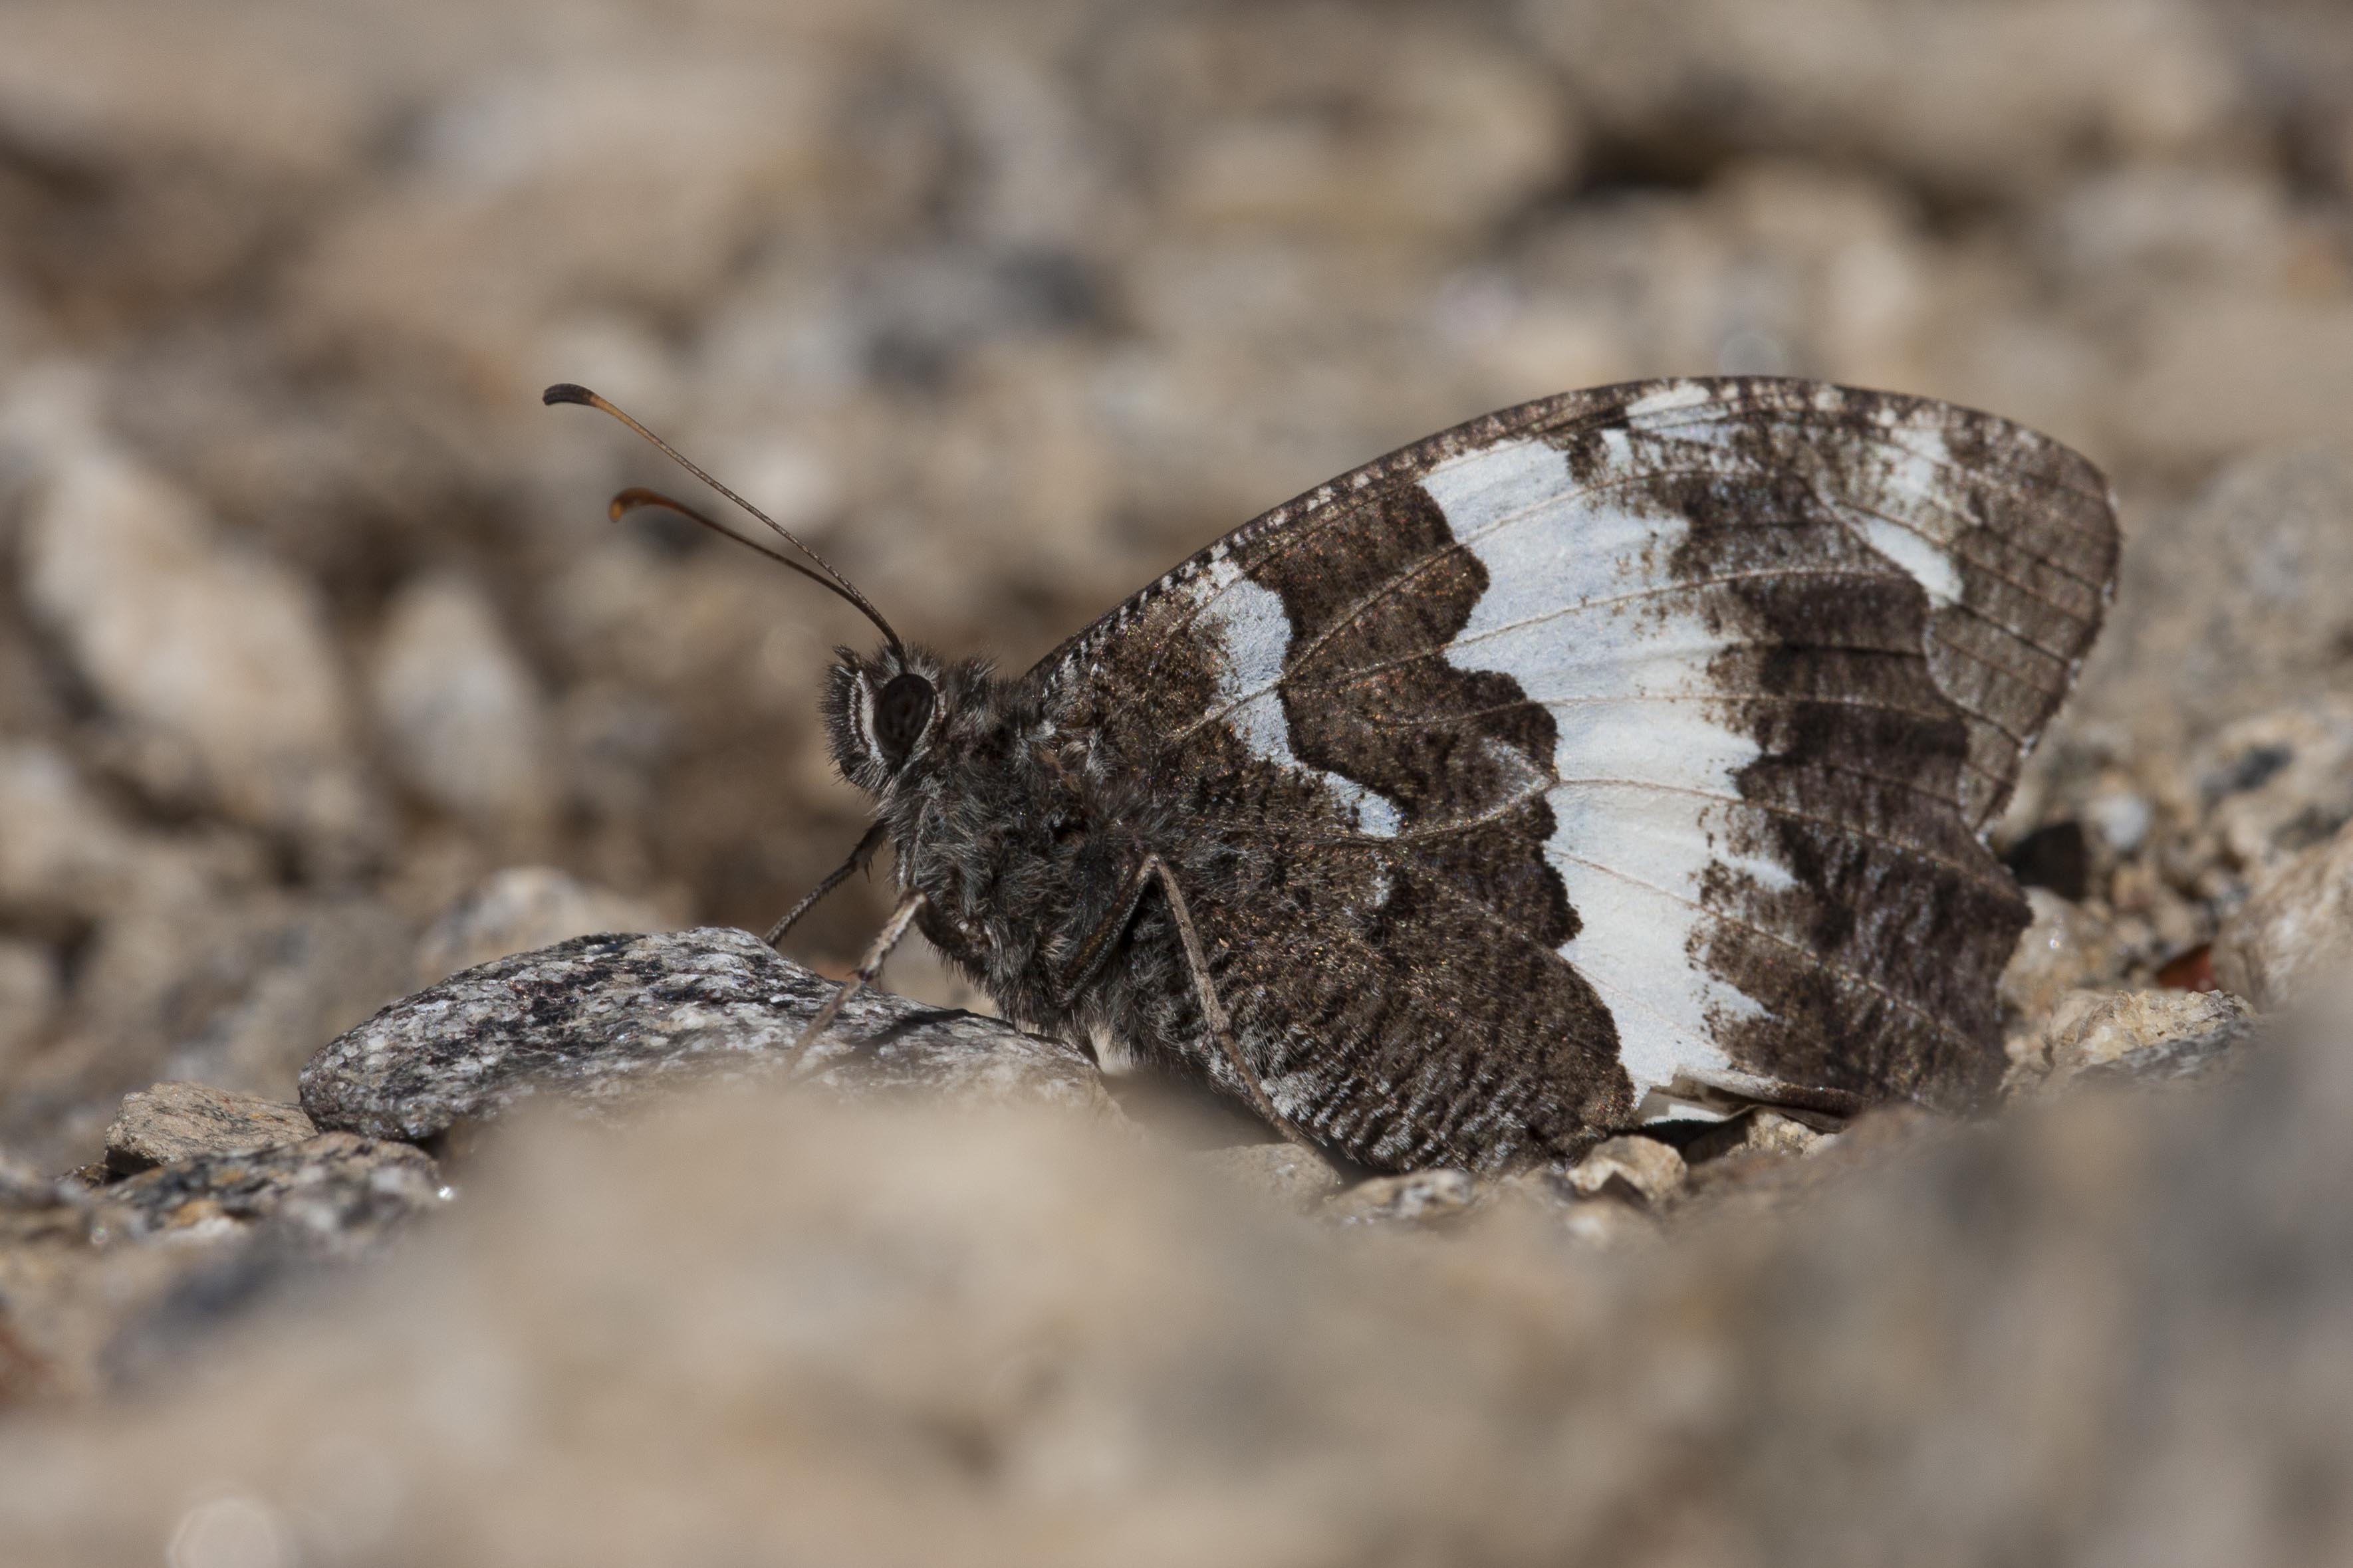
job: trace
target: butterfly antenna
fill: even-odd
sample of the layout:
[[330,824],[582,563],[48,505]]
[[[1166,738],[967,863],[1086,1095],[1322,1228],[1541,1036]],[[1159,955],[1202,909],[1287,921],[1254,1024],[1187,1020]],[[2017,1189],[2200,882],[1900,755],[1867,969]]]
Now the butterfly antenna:
[[633,489],[617,494],[608,510],[615,520],[638,507],[659,507],[689,518],[806,575],[854,605],[882,632],[893,652],[904,654],[904,642],[869,599],[809,546],[619,407],[586,387],[573,384],[555,384],[543,391],[543,405],[574,404],[593,407],[618,420],[691,473],[771,530],[813,563],[815,571],[734,533],[702,513],[655,491]]
[[661,510],[676,514],[801,574],[831,592],[839,593],[839,588],[831,579],[776,550],[744,536],[702,511],[663,493],[633,486],[616,494],[608,504],[608,517],[616,522],[636,510]]

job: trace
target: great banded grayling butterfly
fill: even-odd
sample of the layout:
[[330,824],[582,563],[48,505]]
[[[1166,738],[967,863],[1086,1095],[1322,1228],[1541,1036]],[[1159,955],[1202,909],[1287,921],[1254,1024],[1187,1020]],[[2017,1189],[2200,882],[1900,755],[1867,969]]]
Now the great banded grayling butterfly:
[[[1107,1032],[1138,1058],[1233,1096],[1289,1134],[1377,1170],[1448,1164],[1485,1172],[1572,1153],[1605,1131],[1757,1101],[1831,1110],[1895,1097],[1966,1105],[2002,1067],[1994,982],[2027,918],[2023,898],[1982,838],[2081,662],[2110,596],[2119,542],[2105,481],[2076,453],[2006,421],[1934,401],[1781,378],[1645,381],[1547,398],[1471,421],[1351,471],[1227,534],[1013,679],[905,645],[860,594],[812,554],[813,572],[883,629],[880,652],[839,651],[824,702],[834,761],[877,812],[866,839],[801,910],[891,842],[901,902],[851,984],[869,981],[911,921],[1023,1026]],[[557,386],[546,397],[615,408],[579,387]]]

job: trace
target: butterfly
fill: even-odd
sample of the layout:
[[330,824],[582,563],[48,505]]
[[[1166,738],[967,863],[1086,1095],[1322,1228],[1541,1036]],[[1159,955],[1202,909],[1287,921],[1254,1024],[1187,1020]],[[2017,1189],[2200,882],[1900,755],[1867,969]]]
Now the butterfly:
[[[1641,382],[1544,398],[1454,426],[1323,484],[1204,548],[1016,678],[911,646],[831,567],[777,556],[859,605],[887,639],[874,653],[839,650],[823,701],[832,758],[876,814],[856,853],[771,934],[891,844],[900,901],[849,984],[867,984],[912,924],[1025,1027],[1116,1038],[1137,1059],[1231,1097],[1285,1134],[1375,1171],[1452,1166],[1486,1173],[1574,1154],[1607,1132],[1763,1103],[1835,1112],[1893,1098],[1962,1107],[1988,1092],[2003,1066],[1994,983],[2028,917],[2022,895],[1983,839],[2092,642],[2111,595],[2120,544],[2108,485],[2084,458],[2011,422],[1939,402],[1795,379],[1736,377]],[[614,503],[664,505],[718,524],[649,491]],[[617,409],[568,385],[546,396]]]

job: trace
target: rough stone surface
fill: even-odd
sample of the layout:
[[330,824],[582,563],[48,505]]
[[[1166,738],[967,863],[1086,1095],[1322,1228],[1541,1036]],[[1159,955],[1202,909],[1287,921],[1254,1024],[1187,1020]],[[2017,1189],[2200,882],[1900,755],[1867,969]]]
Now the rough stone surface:
[[246,1153],[205,1153],[179,1160],[92,1191],[76,1180],[44,1180],[14,1158],[0,1157],[0,1405],[79,1400],[179,1363],[191,1338],[214,1331],[223,1317],[249,1307],[298,1272],[372,1257],[417,1214],[440,1204],[434,1163],[413,1146],[331,1133]]
[[2063,994],[2038,1033],[2010,1039],[2011,1068],[2004,1082],[2007,1094],[2056,1092],[2098,1068],[2109,1077],[2173,1077],[2205,1067],[2246,1038],[2247,1007],[2225,992],[2076,992]]
[[1568,1188],[1589,1198],[1607,1194],[1649,1205],[1660,1205],[1672,1197],[1683,1183],[1687,1168],[1683,1155],[1667,1143],[1645,1137],[1627,1136],[1604,1140],[1566,1172],[1564,1179]]
[[2145,1041],[2115,1058],[2085,1066],[2077,1077],[2078,1083],[2122,1088],[2147,1087],[2242,1069],[2264,1043],[2268,1031],[2256,1020],[2243,1015],[2226,1018],[2208,1027],[2190,1032],[2165,1034]]
[[128,1096],[105,1138],[107,1168],[121,1175],[204,1154],[239,1154],[305,1141],[317,1135],[317,1130],[299,1106],[221,1090],[195,1083],[166,1082]]
[[332,1132],[248,1152],[198,1153],[103,1187],[97,1195],[94,1223],[102,1235],[142,1238],[173,1233],[214,1235],[275,1221],[278,1233],[303,1247],[334,1254],[364,1251],[415,1215],[436,1205],[438,1184],[431,1159],[408,1143]]
[[791,1079],[851,1098],[917,1091],[968,1100],[1038,1100],[1107,1116],[1112,1109],[1092,1065],[1072,1047],[976,1015],[938,1012],[874,990],[852,998],[834,1028],[800,1062],[790,1047],[837,985],[778,956],[748,932],[712,928],[662,935],[586,937],[472,969],[396,1004],[325,1046],[301,1073],[301,1104],[320,1126],[415,1139],[503,1114],[522,1100],[546,1096],[587,1108],[607,1108],[656,1092],[707,1082]]
[[2214,949],[2216,981],[2264,1010],[2292,1004],[2330,985],[2342,985],[2353,973],[2353,825],[2282,866],[2226,923]]
[[2000,982],[2000,993],[2006,1013],[2014,1020],[2037,1020],[2048,1015],[2063,994],[2071,990],[2094,988],[2118,981],[2125,972],[2128,956],[2109,922],[2096,914],[2042,888],[2026,889],[2032,915]]

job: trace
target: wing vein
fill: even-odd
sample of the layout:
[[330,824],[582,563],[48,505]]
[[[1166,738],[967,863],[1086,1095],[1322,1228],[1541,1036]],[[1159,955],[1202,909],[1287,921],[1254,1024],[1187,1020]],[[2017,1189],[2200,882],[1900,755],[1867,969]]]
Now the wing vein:
[[[1788,696],[1767,693],[1710,694],[1664,693],[1636,697],[1525,700],[1546,708],[1589,704],[1599,706],[1620,702],[1692,703],[1758,703],[1818,704],[1940,721],[1952,716],[1852,697]],[[1424,731],[1467,723],[1524,705],[1514,702],[1442,715],[1419,715],[1404,720],[1367,720],[1373,725],[1394,730]],[[1965,756],[1955,756],[1956,764],[1996,780],[2000,775]],[[2015,744],[2023,743],[1988,718],[1978,721]]]
[[[1603,608],[1746,581],[1844,577],[1870,581],[1883,580],[1889,574],[1846,568],[1773,568],[1662,584],[1601,598],[1583,600],[1472,637],[1457,639],[1440,648],[1411,656],[1405,662],[1462,645],[1591,609]],[[1285,670],[1306,664],[1315,652],[1390,592],[1397,591],[1424,569],[1464,546],[1461,542],[1422,558],[1412,568],[1389,579],[1379,593],[1360,601],[1285,660]],[[1171,734],[1169,741],[1179,741],[1285,684],[1285,673],[1240,692]]]
[[[1921,845],[1853,824],[1772,801],[1621,775],[1578,775],[1560,778],[1506,797],[1474,815],[1449,818],[1444,822],[1403,829],[1392,836],[1328,835],[1300,838],[1299,842],[1328,846],[1375,847],[1433,842],[1499,822],[1511,813],[1565,786],[1613,787],[1677,795],[1754,810],[1761,814],[1807,824],[1883,847],[1893,852],[1949,872],[1965,883],[1996,894],[2007,894],[2007,886],[1978,870]],[[1900,788],[1915,787],[1860,770],[1830,770]]]
[[[1968,1046],[1968,1038],[1926,1007],[1782,934],[1758,926],[1754,922],[1707,910],[1694,902],[1690,906],[1710,920],[1742,929],[1813,962],[1823,970],[1878,996],[1923,1020],[1937,1033]],[[1638,994],[1605,981],[1555,949],[1545,949],[1590,985],[1616,991],[1679,1036],[1689,1034],[1682,1024],[1641,1000]],[[1491,924],[1540,948],[1535,939],[1513,925],[1497,910],[1458,887],[1440,880],[1441,892],[1482,913]],[[1675,896],[1606,868],[1595,868],[1673,900]]]

